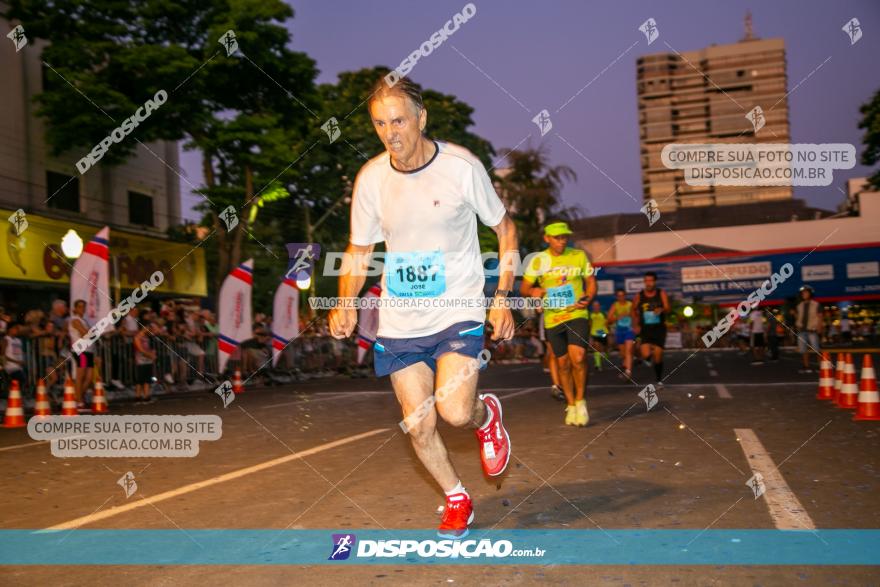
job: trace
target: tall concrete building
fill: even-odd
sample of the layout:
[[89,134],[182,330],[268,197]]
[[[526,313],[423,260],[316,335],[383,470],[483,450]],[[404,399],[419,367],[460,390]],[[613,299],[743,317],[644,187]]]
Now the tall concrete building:
[[[644,201],[655,199],[662,212],[687,207],[738,204],[792,198],[791,187],[770,187],[690,186],[685,182],[683,172],[666,168],[661,161],[661,150],[669,143],[789,143],[789,133],[785,47],[782,39],[757,39],[752,36],[750,16],[746,18],[746,36],[739,43],[711,46],[697,51],[660,53],[643,56],[637,60],[637,80],[641,161]],[[748,115],[757,106],[761,107],[765,125],[756,132]]]

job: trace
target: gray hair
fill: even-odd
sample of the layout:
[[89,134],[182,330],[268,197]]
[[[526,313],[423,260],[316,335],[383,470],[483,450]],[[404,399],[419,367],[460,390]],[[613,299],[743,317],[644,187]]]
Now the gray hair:
[[370,96],[368,100],[368,108],[374,100],[390,95],[397,95],[406,98],[420,111],[424,109],[424,104],[422,99],[420,86],[407,77],[400,77],[394,85],[389,87],[384,76],[378,79],[370,90]]

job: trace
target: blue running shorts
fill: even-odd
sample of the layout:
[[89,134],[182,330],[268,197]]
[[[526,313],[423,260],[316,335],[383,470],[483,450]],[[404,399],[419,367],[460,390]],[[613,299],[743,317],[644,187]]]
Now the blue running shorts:
[[425,362],[432,370],[436,371],[436,361],[442,355],[449,352],[454,352],[470,357],[477,358],[482,350],[484,343],[484,324],[476,321],[464,321],[452,325],[440,332],[426,336],[411,338],[393,338],[377,337],[374,346],[374,368],[377,376],[385,376],[419,362]]

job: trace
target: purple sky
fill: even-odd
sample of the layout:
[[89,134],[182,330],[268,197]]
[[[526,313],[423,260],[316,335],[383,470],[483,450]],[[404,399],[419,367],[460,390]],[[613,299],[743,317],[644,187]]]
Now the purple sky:
[[[578,179],[564,188],[565,204],[581,206],[587,215],[638,211],[638,206],[615,183],[640,200],[641,191],[634,61],[641,55],[669,50],[666,43],[679,52],[738,41],[743,35],[745,10],[751,9],[755,36],[786,40],[791,142],[854,143],[860,156],[862,148],[858,108],[880,88],[880,3],[875,0],[789,0],[770,3],[679,1],[660,6],[655,2],[476,2],[476,15],[429,56],[420,60],[409,76],[424,86],[455,95],[475,108],[473,130],[498,148],[513,147],[528,137],[534,146],[542,140],[532,117],[544,108],[550,112],[554,130],[544,137],[553,164],[566,164],[576,171]],[[462,0],[411,3],[403,0],[375,2],[330,2],[312,0],[293,3],[292,47],[313,57],[320,71],[318,82],[333,82],[339,72],[380,65],[394,67],[464,6]],[[868,175],[870,170],[858,165],[852,170],[836,171],[831,187],[795,187],[795,195],[815,206],[833,208],[841,201],[846,178]],[[201,181],[198,153],[181,153],[186,176],[197,186]],[[650,46],[637,27],[649,17],[655,18],[661,35]],[[841,27],[855,16],[863,27],[863,38],[853,46]],[[183,183],[185,211],[196,201]],[[587,88],[557,114],[558,108],[589,83]],[[572,146],[594,163],[595,167],[573,150]],[[567,146],[554,132],[572,144]]]

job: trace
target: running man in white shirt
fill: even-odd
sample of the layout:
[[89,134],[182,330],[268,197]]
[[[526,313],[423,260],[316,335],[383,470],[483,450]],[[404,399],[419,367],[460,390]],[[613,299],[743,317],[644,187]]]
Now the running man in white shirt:
[[[381,301],[395,303],[380,307],[374,358],[377,376],[390,375],[416,455],[446,494],[446,506],[438,535],[461,539],[474,519],[471,499],[451,462],[437,427],[437,413],[452,426],[476,428],[483,470],[490,477],[503,473],[510,458],[510,439],[503,426],[501,404],[494,394],[476,394],[486,310],[483,301],[484,276],[477,233],[477,220],[493,228],[498,237],[502,263],[499,283],[488,318],[493,328],[493,340],[509,340],[514,334],[513,318],[504,300],[512,288],[518,253],[515,228],[479,159],[462,147],[429,139],[423,134],[428,117],[417,86],[404,77],[390,88],[380,79],[374,87],[368,105],[374,128],[387,150],[365,164],[357,175],[351,207],[351,232],[339,283],[339,297],[352,299],[362,290],[368,261],[376,242],[385,242],[386,249]],[[330,313],[331,335],[340,338],[352,335],[358,317],[354,308],[337,308]]]

